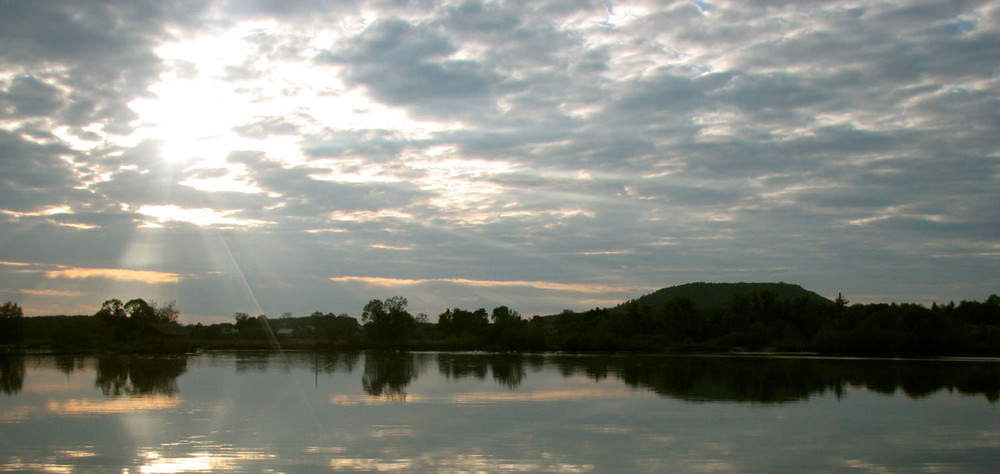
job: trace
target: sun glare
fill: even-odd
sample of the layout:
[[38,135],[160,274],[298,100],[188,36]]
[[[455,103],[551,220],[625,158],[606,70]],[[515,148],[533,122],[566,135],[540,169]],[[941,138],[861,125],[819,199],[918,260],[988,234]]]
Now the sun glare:
[[152,87],[151,91],[157,95],[157,99],[140,99],[131,103],[132,108],[141,116],[140,135],[162,142],[162,158],[168,161],[178,162],[192,160],[221,162],[235,144],[234,134],[230,129],[236,112],[224,97],[228,92],[207,81],[177,80],[170,82],[163,82]]
[[252,46],[244,43],[233,32],[206,35],[161,45],[156,51],[169,69],[159,77],[161,81],[149,88],[153,96],[134,100],[129,106],[141,117],[136,123],[140,137],[162,142],[161,158],[168,161],[222,164],[231,150],[253,149],[233,130],[260,111],[260,106],[246,96],[247,91],[261,90],[261,84],[246,84],[243,75],[252,78],[257,66],[256,62],[240,63],[252,57]]
[[[262,192],[261,187],[226,160],[236,150],[261,152],[269,159],[291,166],[303,165],[311,160],[303,153],[302,140],[314,137],[321,141],[331,131],[388,130],[413,139],[424,138],[437,131],[460,128],[460,124],[447,124],[412,120],[404,110],[384,106],[369,98],[363,89],[349,89],[338,77],[338,66],[316,63],[312,50],[299,56],[276,56],[260,53],[258,37],[281,34],[270,24],[242,23],[225,30],[215,30],[193,37],[184,37],[182,32],[176,32],[177,41],[163,44],[155,50],[167,67],[159,82],[150,87],[151,96],[135,99],[129,106],[139,115],[134,135],[123,140],[134,144],[147,139],[160,143],[160,160],[182,164],[188,172],[204,168],[229,168],[231,173],[208,178],[190,177],[179,183],[203,191]],[[338,173],[336,169],[331,175],[313,176],[323,180],[369,182],[380,177]],[[191,222],[206,220],[198,217],[184,220]]]
[[157,227],[168,222],[185,222],[200,226],[243,227],[252,227],[270,224],[266,221],[251,219],[243,219],[231,216],[238,211],[230,210],[220,211],[208,208],[198,208],[194,209],[184,208],[174,205],[144,205],[139,208],[137,212],[154,218],[155,222],[147,222],[145,227]]

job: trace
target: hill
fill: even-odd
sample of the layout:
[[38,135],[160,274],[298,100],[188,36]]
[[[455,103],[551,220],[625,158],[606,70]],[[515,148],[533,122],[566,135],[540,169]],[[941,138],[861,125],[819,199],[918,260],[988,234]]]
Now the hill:
[[[805,289],[798,285],[786,283],[715,283],[695,282],[661,289],[635,299],[638,303],[655,308],[660,308],[668,301],[678,297],[685,296],[693,299],[697,307],[704,308],[721,308],[736,295],[765,291],[769,291],[775,293],[780,301],[784,301],[803,297],[819,302],[832,303],[830,300],[814,292]],[[623,303],[613,309],[619,309],[629,303]]]

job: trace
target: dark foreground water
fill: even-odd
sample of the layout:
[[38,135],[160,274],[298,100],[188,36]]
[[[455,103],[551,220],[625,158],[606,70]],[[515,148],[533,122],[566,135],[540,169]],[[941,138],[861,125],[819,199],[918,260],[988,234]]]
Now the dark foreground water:
[[118,472],[238,471],[307,472],[321,471],[568,472],[995,472],[1000,463],[1000,361],[921,361],[752,357],[595,356],[422,353],[209,353],[190,357],[0,357],[0,470]]

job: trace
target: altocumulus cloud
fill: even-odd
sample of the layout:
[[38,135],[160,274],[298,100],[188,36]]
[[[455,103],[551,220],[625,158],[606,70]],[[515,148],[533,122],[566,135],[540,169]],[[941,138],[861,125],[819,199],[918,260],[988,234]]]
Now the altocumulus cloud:
[[657,288],[692,281],[785,281],[859,301],[940,301],[983,298],[997,292],[1000,241],[1000,7],[991,1],[823,2],[652,1],[358,2],[137,1],[133,2],[1,2],[0,13],[0,298],[18,301],[31,314],[94,312],[108,297],[176,300],[186,320],[222,320],[235,311],[306,314],[317,311],[357,314],[368,298],[408,296],[412,310],[436,314],[448,307],[510,306],[527,315],[611,304]]

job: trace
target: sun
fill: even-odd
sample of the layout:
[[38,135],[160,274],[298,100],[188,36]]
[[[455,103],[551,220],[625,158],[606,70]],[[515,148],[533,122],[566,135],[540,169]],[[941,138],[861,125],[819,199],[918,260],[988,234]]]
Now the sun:
[[[226,159],[235,151],[254,151],[287,167],[308,166],[315,157],[308,156],[301,145],[310,136],[324,141],[331,131],[348,132],[371,130],[389,130],[407,138],[424,139],[440,131],[461,128],[461,124],[431,122],[414,119],[402,108],[379,103],[362,88],[351,88],[340,79],[338,66],[315,61],[315,50],[323,45],[298,46],[297,54],[272,55],[260,49],[261,36],[274,35],[268,42],[279,41],[289,33],[271,25],[250,22],[231,25],[225,29],[202,31],[194,35],[175,32],[174,39],[153,49],[163,63],[163,71],[145,96],[133,100],[129,105],[138,116],[133,135],[127,139],[132,145],[145,141],[158,144],[158,160],[186,172],[187,178],[178,183],[204,191],[267,192],[250,178],[244,165]],[[333,180],[353,180],[358,176],[333,173],[318,179]],[[201,169],[212,170],[204,176],[196,176]],[[361,159],[365,157],[350,156],[340,158]]]
[[138,99],[131,104],[132,109],[141,116],[138,133],[144,137],[161,143],[161,158],[169,162],[216,161],[225,157],[226,150],[232,149],[236,138],[231,130],[231,112],[227,110],[229,104],[213,93],[213,83],[188,79],[157,83],[149,89],[157,97],[149,99]]
[[162,44],[153,51],[161,58],[164,69],[156,83],[149,87],[149,94],[133,101],[128,105],[140,117],[135,123],[138,135],[143,139],[154,140],[161,144],[161,159],[170,162],[202,162],[217,163],[224,162],[229,150],[240,149],[242,138],[233,129],[259,112],[259,107],[246,97],[245,90],[261,90],[260,85],[244,84],[239,81],[227,80],[235,66],[245,62],[252,56],[252,47],[243,41],[238,31],[225,31],[186,37],[177,32],[177,40]]

